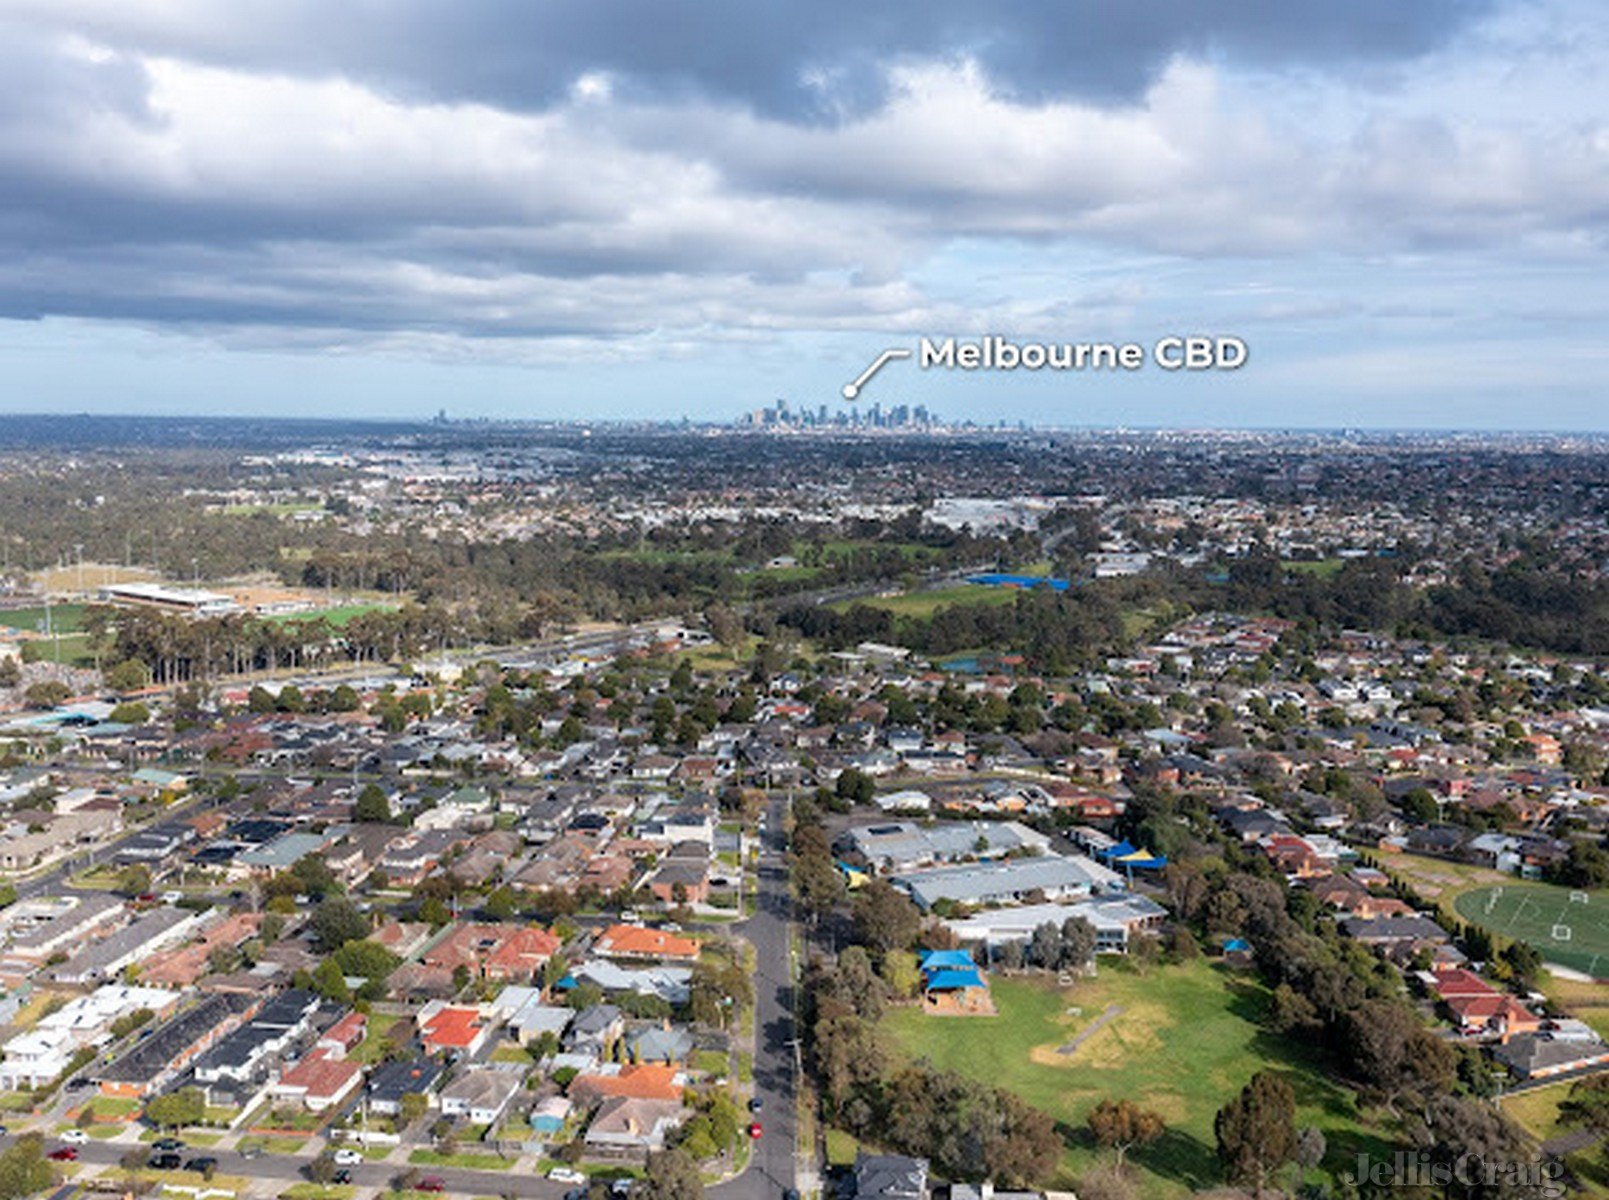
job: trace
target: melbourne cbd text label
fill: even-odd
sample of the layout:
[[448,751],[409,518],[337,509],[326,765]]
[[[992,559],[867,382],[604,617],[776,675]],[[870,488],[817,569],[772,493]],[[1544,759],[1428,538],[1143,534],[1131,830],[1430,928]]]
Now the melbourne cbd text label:
[[1246,364],[1248,352],[1245,342],[1238,337],[1170,335],[1157,340],[1149,350],[1137,343],[1055,343],[1012,340],[997,334],[973,340],[922,338],[918,365],[923,369],[1063,371],[1102,370],[1140,371],[1148,361],[1161,369],[1171,371],[1235,370]]

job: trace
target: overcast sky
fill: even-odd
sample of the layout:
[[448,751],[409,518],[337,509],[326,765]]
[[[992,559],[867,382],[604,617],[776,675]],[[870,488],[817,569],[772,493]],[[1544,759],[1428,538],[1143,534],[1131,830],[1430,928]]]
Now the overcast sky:
[[1247,340],[1252,360],[1236,374],[1036,377],[940,373],[897,362],[866,388],[862,402],[926,402],[947,416],[1101,425],[1394,426],[1609,429],[1609,32],[1601,0],[1181,0],[880,4],[843,0],[0,0],[0,409],[372,415],[727,417],[776,399],[839,406],[838,389],[885,346],[913,346],[922,335],[1151,342],[1166,333],[1231,333]]

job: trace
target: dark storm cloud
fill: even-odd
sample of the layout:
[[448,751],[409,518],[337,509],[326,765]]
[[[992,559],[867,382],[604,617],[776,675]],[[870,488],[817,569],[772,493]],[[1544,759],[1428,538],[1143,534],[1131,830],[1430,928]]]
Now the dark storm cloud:
[[364,81],[411,100],[475,101],[527,110],[544,108],[565,93],[580,72],[603,71],[616,75],[621,95],[639,99],[700,98],[739,104],[771,117],[808,120],[859,116],[885,99],[887,63],[963,57],[977,61],[1006,93],[1028,102],[1055,96],[1116,102],[1138,98],[1175,54],[1224,55],[1253,66],[1332,66],[1413,58],[1434,48],[1492,8],[1490,0],[1064,0],[931,0],[920,5],[866,3],[860,0],[707,0],[684,4],[666,0],[488,0],[316,3],[305,0],[245,0],[165,6],[143,15],[138,5],[38,3],[35,19],[51,24],[65,12],[85,32],[144,49],[255,69],[334,74]]

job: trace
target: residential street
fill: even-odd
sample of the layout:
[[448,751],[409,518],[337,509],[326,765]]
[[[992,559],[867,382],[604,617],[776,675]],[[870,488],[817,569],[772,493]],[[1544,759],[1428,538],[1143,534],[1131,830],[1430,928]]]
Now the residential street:
[[791,896],[785,860],[787,799],[773,796],[766,814],[758,876],[758,901],[755,915],[737,928],[755,947],[756,1038],[754,1072],[755,1094],[764,1106],[757,1116],[765,1131],[754,1147],[750,1165],[740,1177],[710,1189],[712,1200],[774,1200],[796,1184],[794,1081],[796,1066],[794,991],[790,959]]

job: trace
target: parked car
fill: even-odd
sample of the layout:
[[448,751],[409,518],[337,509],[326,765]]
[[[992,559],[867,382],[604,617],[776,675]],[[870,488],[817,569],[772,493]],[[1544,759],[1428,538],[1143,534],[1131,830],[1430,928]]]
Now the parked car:
[[628,1195],[632,1186],[632,1179],[625,1177],[612,1180],[609,1186],[609,1191],[612,1197],[622,1198]]
[[47,1157],[51,1160],[61,1162],[76,1161],[79,1156],[77,1150],[71,1147],[63,1146],[49,1153]]
[[153,1150],[168,1152],[181,1150],[185,1148],[185,1144],[182,1140],[171,1137],[165,1137],[153,1142]]
[[351,1183],[352,1179],[352,1173],[350,1169],[342,1168],[335,1171],[332,1177],[332,1183],[339,1185],[347,1185]]
[[749,1111],[757,1113],[763,1109],[763,1101],[761,1097],[755,1096],[748,1101],[748,1105]]
[[440,1176],[423,1176],[417,1183],[417,1190],[427,1192],[444,1192],[446,1188],[445,1182]]
[[333,1160],[336,1164],[345,1165],[357,1165],[363,1163],[364,1159],[360,1151],[349,1148],[342,1148],[335,1151],[333,1155]]
[[87,1144],[90,1139],[88,1134],[85,1130],[77,1128],[71,1128],[62,1132],[61,1141],[75,1145]]
[[198,1156],[187,1161],[184,1165],[184,1170],[193,1171],[203,1174],[216,1169],[218,1162],[217,1158],[210,1156]]
[[149,1164],[153,1169],[162,1170],[178,1170],[182,1168],[183,1163],[180,1155],[172,1152],[166,1152],[155,1155],[149,1160]]
[[583,1172],[570,1167],[558,1166],[549,1170],[546,1177],[552,1181],[569,1184],[584,1184],[588,1179]]
[[751,1139],[759,1139],[762,1135],[763,1131],[761,1123],[757,1121],[751,1123],[748,1129],[748,1132]]
[[86,1077],[82,1076],[78,1076],[69,1081],[66,1087],[68,1091],[77,1091],[85,1089],[92,1086],[92,1081]]
[[254,1159],[260,1157],[263,1153],[261,1145],[255,1144],[246,1144],[239,1149],[239,1153],[242,1158],[249,1159]]

